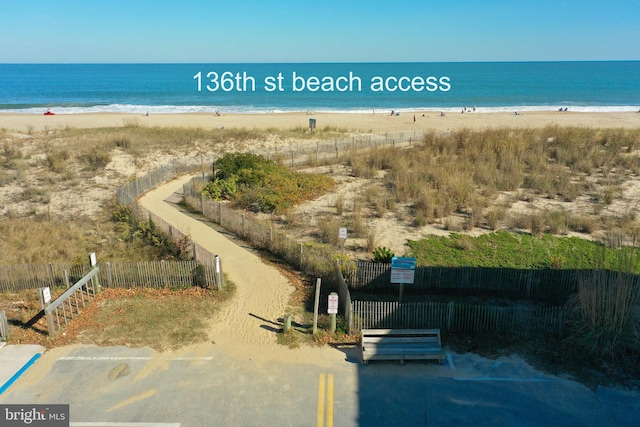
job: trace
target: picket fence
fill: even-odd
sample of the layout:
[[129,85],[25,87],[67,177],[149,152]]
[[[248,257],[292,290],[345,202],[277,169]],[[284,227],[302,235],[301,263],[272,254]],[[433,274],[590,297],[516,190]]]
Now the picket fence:
[[[99,263],[100,270],[99,275],[101,286],[111,288],[119,288],[142,287],[159,289],[168,288],[183,288],[194,286],[220,288],[222,281],[222,269],[220,259],[217,266],[215,260],[202,263],[194,260],[178,261],[120,262]],[[46,287],[57,288],[63,287],[68,288],[80,279],[90,270],[90,266],[48,263],[47,264],[9,265],[0,265],[0,292],[12,292]]]
[[563,331],[563,326],[567,313],[559,307],[542,307],[538,308],[522,307],[505,307],[485,305],[475,305],[450,302],[446,303],[434,302],[407,302],[403,303],[384,301],[353,301],[351,308],[352,323],[351,328],[352,333],[356,333],[362,329],[377,328],[439,328],[444,331],[467,333],[487,333],[504,335],[525,336],[542,333],[560,336]]
[[[491,296],[496,295],[532,299],[554,303],[564,303],[571,295],[576,293],[580,277],[585,274],[586,270],[526,269],[474,267],[436,267],[418,266],[415,271],[414,284],[405,285],[404,293],[455,294],[459,295],[470,294]],[[357,261],[355,271],[345,279],[352,291],[375,291],[391,289],[390,282],[391,264]]]

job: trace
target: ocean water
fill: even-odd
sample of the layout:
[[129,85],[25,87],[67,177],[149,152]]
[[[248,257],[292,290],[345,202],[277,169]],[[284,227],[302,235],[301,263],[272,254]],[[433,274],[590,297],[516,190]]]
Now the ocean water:
[[193,112],[248,112],[321,111],[352,112],[422,110],[459,111],[465,107],[481,112],[551,110],[566,108],[572,111],[638,111],[640,107],[640,61],[607,61],[603,62],[512,62],[490,63],[351,63],[181,64],[0,64],[0,112],[16,112],[40,114],[49,108],[58,114],[95,112],[168,113]]

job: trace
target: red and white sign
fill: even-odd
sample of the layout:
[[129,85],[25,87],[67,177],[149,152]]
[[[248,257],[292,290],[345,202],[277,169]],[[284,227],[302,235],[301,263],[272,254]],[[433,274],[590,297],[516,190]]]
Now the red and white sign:
[[328,296],[328,314],[337,314],[338,312],[338,302],[339,298],[337,293],[333,292]]

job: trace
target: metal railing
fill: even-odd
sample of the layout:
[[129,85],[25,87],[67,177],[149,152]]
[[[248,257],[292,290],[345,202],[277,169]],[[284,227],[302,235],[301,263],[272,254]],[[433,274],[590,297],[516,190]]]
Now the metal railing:
[[98,277],[99,267],[94,267],[91,271],[55,300],[47,305],[44,310],[47,321],[48,332],[49,336],[54,336],[63,326],[67,326],[69,321],[73,319],[75,315],[80,313],[80,309],[85,307],[87,303],[91,301],[91,298],[96,296],[99,288]]

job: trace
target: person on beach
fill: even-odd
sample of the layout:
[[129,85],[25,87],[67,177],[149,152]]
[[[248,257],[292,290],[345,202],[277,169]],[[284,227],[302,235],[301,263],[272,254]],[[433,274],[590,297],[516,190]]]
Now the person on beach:
[[413,123],[417,122],[416,121],[416,116],[414,113],[413,119]]

